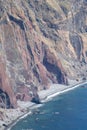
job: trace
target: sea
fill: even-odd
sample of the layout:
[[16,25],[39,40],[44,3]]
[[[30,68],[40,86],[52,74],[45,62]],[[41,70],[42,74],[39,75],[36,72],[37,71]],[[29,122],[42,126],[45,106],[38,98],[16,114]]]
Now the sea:
[[82,88],[81,86],[77,88],[57,96],[58,97],[55,97],[51,100],[43,104],[41,107],[34,110],[33,109],[33,114],[28,116],[21,120],[14,126],[10,129],[13,130],[87,130],[87,86],[86,84],[84,88],[84,85]]

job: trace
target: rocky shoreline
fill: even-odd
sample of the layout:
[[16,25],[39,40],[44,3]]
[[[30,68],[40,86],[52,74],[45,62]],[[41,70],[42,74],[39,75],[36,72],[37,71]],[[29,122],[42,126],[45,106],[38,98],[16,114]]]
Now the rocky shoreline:
[[[0,130],[6,130],[18,120],[26,115],[38,106],[30,101],[34,102],[39,103],[39,96],[41,101],[44,105],[44,102],[49,100],[55,96],[64,92],[69,91],[79,86],[80,83],[82,83],[82,79],[85,82],[87,78],[87,6],[87,0],[44,0],[0,0]],[[74,80],[75,81],[70,81],[67,78]],[[70,82],[68,86],[68,80]],[[61,84],[65,84],[67,85],[59,85]]]
[[[0,129],[3,130],[10,130],[13,125],[14,125],[20,120],[30,114],[32,114],[32,110],[37,108],[41,106],[43,104],[37,104],[30,102],[24,102],[18,101],[18,108],[16,109],[11,109],[3,110],[3,112],[5,116],[5,117],[2,122],[0,119]],[[43,90],[38,93],[40,97],[42,103],[46,102],[53,98],[53,97],[63,93],[69,91],[78,87],[81,86],[85,85],[87,82],[70,82],[72,83],[68,86],[64,85],[56,84],[51,85],[50,89],[46,90]]]

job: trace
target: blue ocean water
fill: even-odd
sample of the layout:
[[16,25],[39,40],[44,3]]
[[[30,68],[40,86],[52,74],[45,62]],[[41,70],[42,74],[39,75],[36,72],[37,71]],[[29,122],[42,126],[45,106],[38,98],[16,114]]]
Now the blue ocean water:
[[37,114],[30,115],[27,117],[18,122],[15,126],[13,126],[11,130],[87,130],[87,87],[80,87],[65,93],[54,98],[53,99],[52,101],[46,102],[40,109],[39,107],[40,112]]

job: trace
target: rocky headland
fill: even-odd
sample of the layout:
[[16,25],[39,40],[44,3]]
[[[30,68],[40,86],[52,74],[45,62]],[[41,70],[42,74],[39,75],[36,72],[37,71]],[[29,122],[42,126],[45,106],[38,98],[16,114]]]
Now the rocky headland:
[[0,107],[6,109],[13,108],[17,108],[19,100],[24,102],[29,101],[35,102],[39,104],[40,100],[38,93],[39,91],[49,89],[52,84],[63,84],[68,85],[70,80],[78,81],[86,80],[87,74],[87,0],[8,0],[0,0]]

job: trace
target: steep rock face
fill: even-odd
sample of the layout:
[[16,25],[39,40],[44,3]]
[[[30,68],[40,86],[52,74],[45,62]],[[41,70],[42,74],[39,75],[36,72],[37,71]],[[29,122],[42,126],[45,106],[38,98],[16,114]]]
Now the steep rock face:
[[[78,59],[80,59],[80,57],[82,54],[83,46],[83,42],[81,38],[78,34],[74,33],[72,34],[71,32],[70,37],[70,41],[76,53]],[[77,43],[77,44],[76,45],[76,43]]]
[[[0,45],[1,53],[0,55],[2,60],[0,60],[0,80],[1,82],[0,89],[7,93],[9,95],[11,104],[16,107],[16,101],[17,99],[24,100],[30,100],[35,101],[35,99],[39,100],[37,94],[37,90],[45,89],[48,88],[50,83],[67,83],[67,81],[65,73],[60,61],[58,59],[51,51],[50,47],[48,47],[44,41],[38,33],[34,28],[33,22],[31,21],[34,11],[33,13],[30,8],[29,10],[28,3],[26,2],[20,1],[10,1],[5,3],[2,1],[0,1],[2,5],[0,9],[1,9],[0,31]],[[29,14],[29,11],[32,12],[31,14]],[[52,67],[54,69],[51,71]],[[17,3],[17,2],[18,2],[18,6]]]
[[36,92],[42,89],[47,89],[51,83],[57,83],[68,84],[67,77],[74,79],[83,76],[87,76],[84,73],[86,69],[87,55],[87,47],[86,42],[87,34],[86,36],[87,28],[87,17],[86,0],[82,1],[82,0],[76,1],[68,0],[62,1],[64,0],[55,0],[57,1],[49,0],[8,0],[10,1],[4,0],[0,0],[0,89],[9,96],[9,100],[12,106],[16,107],[17,100],[31,100],[37,102],[40,100]]

